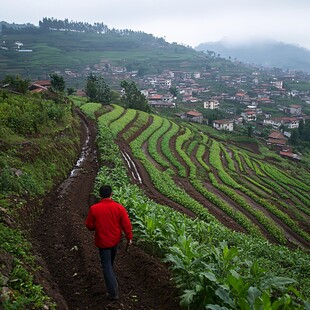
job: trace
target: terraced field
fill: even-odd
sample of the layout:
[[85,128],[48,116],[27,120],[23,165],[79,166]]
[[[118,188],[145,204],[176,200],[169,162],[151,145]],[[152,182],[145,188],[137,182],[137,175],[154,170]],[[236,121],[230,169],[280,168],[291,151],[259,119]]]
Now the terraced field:
[[150,115],[139,111],[127,110],[115,105],[113,110],[101,117],[109,126],[122,151],[133,180],[146,190],[152,198],[158,199],[162,203],[185,213],[193,217],[197,217],[207,221],[214,220],[220,222],[228,228],[255,236],[262,236],[275,243],[308,248],[310,244],[309,226],[310,218],[310,198],[309,194],[310,186],[310,180],[300,176],[297,166],[292,165],[290,171],[284,170],[281,166],[270,163],[261,155],[237,147],[229,143],[217,141],[201,131],[197,127],[187,123],[176,123],[170,120],[154,115]]

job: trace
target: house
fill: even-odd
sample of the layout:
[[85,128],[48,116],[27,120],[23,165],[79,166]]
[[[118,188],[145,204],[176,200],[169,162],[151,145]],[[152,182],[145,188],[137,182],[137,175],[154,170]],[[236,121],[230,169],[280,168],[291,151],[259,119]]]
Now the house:
[[279,89],[283,89],[283,81],[273,81],[272,80],[271,85]]
[[151,101],[162,101],[163,96],[160,94],[151,94],[148,96],[148,100]]
[[291,129],[298,128],[300,119],[304,119],[303,118],[293,117],[275,117],[277,118],[273,118],[265,119],[263,121],[263,125],[272,125],[273,128],[278,128],[282,125],[287,126],[287,128]]
[[292,115],[302,115],[302,110],[300,105],[295,104],[293,105],[288,106],[290,107],[285,107],[284,110],[285,113]]
[[173,100],[174,98],[172,94],[166,94],[162,95],[162,101],[167,102],[173,102]]
[[214,109],[219,109],[219,102],[218,100],[210,99],[204,102],[204,108],[207,109],[216,110]]
[[255,111],[251,110],[246,110],[246,111],[241,113],[241,115],[246,122],[255,122],[257,118],[256,113]]
[[28,88],[29,91],[33,93],[39,93],[44,91],[48,91],[51,86],[51,84],[50,80],[40,80],[31,84]]
[[51,81],[49,80],[38,80],[33,83],[34,84],[35,84],[46,87],[50,87],[51,85]]
[[149,101],[148,104],[153,107],[158,108],[167,108],[165,107],[171,108],[175,108],[176,106],[177,105],[173,102],[161,101]]
[[287,140],[283,134],[279,132],[275,131],[271,132],[266,141],[267,145],[272,145],[278,147],[282,147],[286,145]]
[[274,101],[267,97],[260,97],[262,98],[257,98],[257,104],[270,104],[274,103]]
[[187,120],[188,121],[202,123],[203,121],[203,117],[202,113],[199,112],[195,110],[191,110],[181,115],[181,119]]
[[218,130],[233,131],[233,127],[234,121],[229,119],[223,119],[221,120],[214,120],[213,123],[213,127]]
[[236,93],[235,96],[235,97],[237,101],[246,103],[250,101],[250,98],[248,94],[247,95],[244,91],[240,91]]
[[189,96],[183,96],[182,98],[182,102],[190,103],[194,103],[198,101],[199,100],[195,97]]
[[291,148],[287,147],[283,147],[281,151],[279,153],[281,157],[282,155],[282,157],[291,159],[296,160],[301,160],[301,156],[300,156],[297,154],[293,153]]

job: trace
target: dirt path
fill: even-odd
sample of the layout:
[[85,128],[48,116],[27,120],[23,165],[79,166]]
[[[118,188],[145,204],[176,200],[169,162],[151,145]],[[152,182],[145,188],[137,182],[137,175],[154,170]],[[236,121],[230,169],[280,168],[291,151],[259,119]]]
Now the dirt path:
[[171,275],[165,266],[133,244],[127,253],[122,243],[116,261],[116,271],[120,288],[120,301],[111,303],[105,295],[106,291],[100,265],[98,251],[93,244],[93,235],[83,226],[89,206],[96,201],[92,194],[93,186],[98,167],[96,156],[95,144],[96,130],[94,124],[83,118],[82,126],[83,143],[82,156],[68,178],[45,201],[43,213],[32,226],[32,236],[34,240],[34,246],[41,258],[42,269],[38,276],[48,293],[57,303],[59,309],[89,309],[93,310],[100,309],[179,309],[178,300],[178,292],[172,285],[170,279]]

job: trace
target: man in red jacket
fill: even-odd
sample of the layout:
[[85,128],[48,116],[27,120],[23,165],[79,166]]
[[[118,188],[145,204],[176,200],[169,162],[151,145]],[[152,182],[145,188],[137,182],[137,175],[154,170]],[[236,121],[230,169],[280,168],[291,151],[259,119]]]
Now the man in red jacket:
[[108,185],[103,185],[99,191],[102,198],[100,202],[95,204],[90,207],[85,224],[88,229],[95,232],[95,245],[99,248],[99,252],[105,281],[108,293],[111,300],[118,300],[118,285],[114,271],[113,264],[122,235],[122,230],[125,234],[129,246],[132,242],[132,226],[128,215],[125,208],[120,204],[111,199],[112,193],[112,188]]

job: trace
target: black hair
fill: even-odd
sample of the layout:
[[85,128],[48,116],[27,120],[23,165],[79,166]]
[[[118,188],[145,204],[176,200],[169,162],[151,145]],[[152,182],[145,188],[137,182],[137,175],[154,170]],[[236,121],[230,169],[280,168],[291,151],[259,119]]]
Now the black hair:
[[112,187],[109,185],[104,185],[102,186],[101,186],[99,190],[100,194],[101,197],[103,198],[107,198],[111,197],[112,191]]

